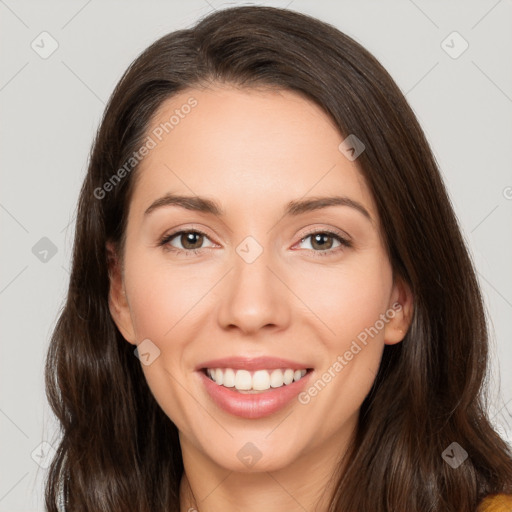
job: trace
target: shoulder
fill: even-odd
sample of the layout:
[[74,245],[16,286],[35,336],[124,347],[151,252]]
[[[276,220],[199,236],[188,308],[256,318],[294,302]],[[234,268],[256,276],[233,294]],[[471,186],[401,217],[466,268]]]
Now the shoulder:
[[490,495],[483,499],[478,508],[477,512],[512,512],[512,495],[508,494],[497,494],[493,495]]

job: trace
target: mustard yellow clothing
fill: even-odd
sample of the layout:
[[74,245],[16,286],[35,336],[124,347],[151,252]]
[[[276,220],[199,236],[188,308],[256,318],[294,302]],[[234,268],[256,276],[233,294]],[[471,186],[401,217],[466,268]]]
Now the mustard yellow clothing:
[[496,495],[490,495],[485,498],[480,504],[477,512],[512,512],[512,495],[498,494]]

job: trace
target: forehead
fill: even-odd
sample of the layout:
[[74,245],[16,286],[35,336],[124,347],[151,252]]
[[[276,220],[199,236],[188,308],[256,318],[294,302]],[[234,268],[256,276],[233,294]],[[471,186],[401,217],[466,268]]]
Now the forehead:
[[348,160],[337,148],[344,138],[333,121],[320,106],[296,92],[287,90],[237,88],[233,86],[221,86],[205,89],[187,89],[166,100],[153,116],[147,135],[152,141],[151,148],[139,165],[137,184],[132,201],[141,209],[157,195],[167,192],[177,192],[212,196],[217,198],[242,202],[252,201],[255,207],[271,202],[282,202],[307,195],[323,195],[334,191],[351,195],[372,210],[372,200],[356,163]]

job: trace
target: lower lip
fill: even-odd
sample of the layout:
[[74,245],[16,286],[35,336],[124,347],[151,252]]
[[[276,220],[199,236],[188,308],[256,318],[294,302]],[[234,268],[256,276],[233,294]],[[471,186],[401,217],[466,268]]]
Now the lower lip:
[[268,391],[255,394],[247,394],[238,392],[224,386],[219,385],[209,378],[203,371],[198,371],[199,374],[205,386],[207,391],[214,402],[225,411],[233,415],[248,419],[255,419],[264,417],[273,414],[288,405],[302,390],[305,386],[312,372],[311,370],[303,377],[299,380],[287,385],[277,388],[272,388]]

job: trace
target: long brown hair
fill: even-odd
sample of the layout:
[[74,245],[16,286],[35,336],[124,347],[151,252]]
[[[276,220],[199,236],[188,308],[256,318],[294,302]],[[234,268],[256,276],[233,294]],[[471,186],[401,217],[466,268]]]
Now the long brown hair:
[[[358,43],[329,24],[290,10],[267,7],[245,6],[218,11],[199,21],[193,28],[169,33],[147,48],[126,71],[111,96],[92,148],[88,170],[79,198],[70,282],[66,301],[51,338],[45,369],[47,398],[60,423],[62,437],[46,480],[46,510],[55,512],[60,489],[70,511],[179,511],[179,486],[183,466],[177,428],[157,404],[147,384],[132,345],[125,341],[110,316],[108,303],[109,281],[106,241],[114,241],[122,258],[129,203],[137,174],[136,165],[105,194],[102,188],[139,147],[147,135],[150,119],[164,100],[187,88],[222,82],[248,87],[275,87],[299,92],[319,104],[345,135],[354,134],[367,146],[357,161],[375,200],[394,273],[408,283],[414,294],[414,318],[403,342],[385,348],[378,375],[361,408],[357,434],[348,456],[345,470],[339,472],[330,511],[419,512],[474,511],[479,501],[489,493],[512,492],[512,456],[510,448],[497,434],[487,417],[486,388],[488,337],[482,301],[475,273],[436,163],[423,132],[399,88],[378,61]],[[455,442],[467,452],[468,458],[455,469],[441,455]]]

